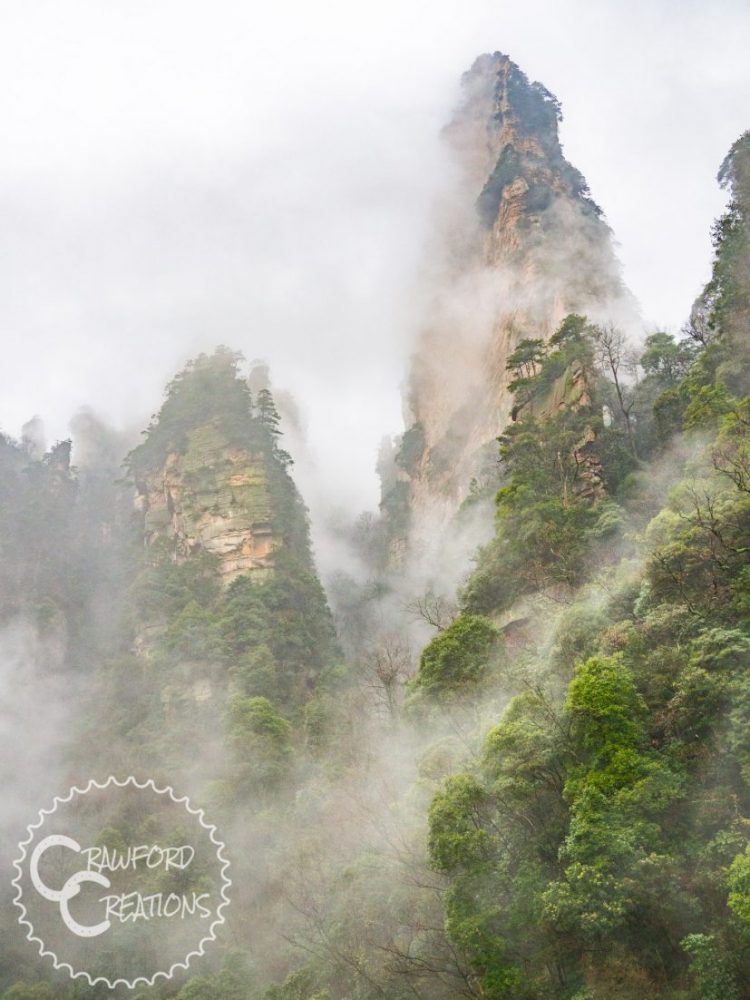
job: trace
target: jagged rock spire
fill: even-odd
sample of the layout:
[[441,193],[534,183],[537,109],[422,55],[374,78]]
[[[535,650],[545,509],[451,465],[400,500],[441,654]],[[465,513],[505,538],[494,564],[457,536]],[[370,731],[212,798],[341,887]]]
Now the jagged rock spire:
[[[424,299],[424,320],[413,359],[405,403],[409,434],[409,455],[397,458],[397,479],[408,487],[413,529],[431,532],[455,512],[473,483],[481,482],[487,467],[495,463],[496,439],[509,421],[511,404],[505,367],[508,356],[522,338],[549,338],[567,313],[581,313],[596,321],[613,321],[629,327],[637,322],[637,308],[623,285],[610,231],[591,195],[583,175],[564,158],[557,128],[562,116],[559,102],[541,83],[531,82],[509,57],[499,52],[480,56],[462,79],[461,100],[443,135],[456,167],[457,183],[445,196]],[[419,455],[412,446],[417,438],[422,443]]]

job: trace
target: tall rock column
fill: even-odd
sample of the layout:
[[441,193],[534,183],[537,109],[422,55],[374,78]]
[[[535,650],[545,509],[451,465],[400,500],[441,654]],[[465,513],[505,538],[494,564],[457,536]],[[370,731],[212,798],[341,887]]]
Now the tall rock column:
[[522,338],[549,338],[567,313],[585,313],[592,321],[611,321],[628,328],[638,323],[637,309],[622,280],[609,229],[580,172],[564,158],[558,134],[561,111],[557,99],[541,84],[531,82],[505,54],[482,55],[462,79],[462,100],[443,134],[456,169],[456,183],[442,203],[424,293],[424,319],[413,356],[405,401],[407,430],[396,458],[394,476],[402,499],[408,495],[409,541],[419,547],[452,517],[473,486],[480,489],[497,457],[496,439],[510,420],[511,398],[507,390],[506,360]]

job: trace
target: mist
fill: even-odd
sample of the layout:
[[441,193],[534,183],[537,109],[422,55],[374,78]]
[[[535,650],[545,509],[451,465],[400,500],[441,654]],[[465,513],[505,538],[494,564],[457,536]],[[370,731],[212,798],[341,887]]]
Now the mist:
[[166,2],[109,7],[83,1],[6,7],[1,45],[4,153],[0,174],[4,353],[0,376],[0,430],[15,436],[35,413],[44,420],[50,441],[68,435],[70,417],[84,404],[133,438],[146,423],[168,379],[189,356],[222,342],[271,363],[275,384],[290,389],[300,408],[319,494],[354,509],[377,503],[376,455],[381,436],[402,430],[400,387],[419,323],[412,297],[433,212],[449,171],[438,135],[457,100],[459,76],[480,52],[501,49],[559,96],[565,112],[562,136],[567,157],[584,172],[619,241],[626,282],[641,303],[645,324],[677,330],[708,273],[708,231],[724,200],[713,179],[725,151],[744,126],[750,84],[748,21],[743,3],[546,3],[527,5],[452,2],[363,5],[286,3],[272,8],[221,2],[209,12],[200,4]]

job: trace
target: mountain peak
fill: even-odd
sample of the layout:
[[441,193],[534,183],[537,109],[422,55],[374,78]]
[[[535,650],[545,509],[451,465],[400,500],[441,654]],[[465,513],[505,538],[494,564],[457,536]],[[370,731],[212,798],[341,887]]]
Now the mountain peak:
[[166,548],[178,563],[203,552],[215,559],[221,579],[226,585],[244,573],[263,580],[273,571],[279,549],[291,550],[306,568],[311,568],[306,511],[288,471],[289,457],[279,446],[279,417],[267,380],[253,392],[239,370],[241,355],[221,347],[212,355],[199,355],[169,383],[164,403],[146,433],[143,443],[130,454],[127,462],[134,480],[146,544]]
[[[615,322],[630,328],[637,320],[637,307],[623,284],[609,229],[591,196],[584,176],[564,157],[557,129],[562,116],[559,100],[542,83],[534,82],[504,53],[481,54],[461,80],[461,98],[443,135],[457,168],[454,187],[447,190],[441,208],[447,221],[442,244],[433,249],[439,264],[440,286],[428,291],[427,304],[410,375],[407,408],[411,426],[409,454],[398,459],[400,493],[409,493],[409,508],[420,513],[416,523],[433,523],[428,511],[440,522],[453,515],[476,483],[482,483],[495,463],[496,439],[511,418],[506,361],[523,338],[548,340],[567,314],[585,314],[594,322]],[[421,442],[420,454],[414,454],[413,440]]]
[[574,199],[586,213],[601,216],[600,210],[591,198],[587,183],[582,174],[565,159],[560,142],[558,126],[562,118],[561,105],[555,95],[539,82],[534,82],[505,54],[497,52],[480,56],[462,78],[462,99],[444,135],[469,170],[472,184],[481,187],[475,199],[481,226],[490,231],[498,221],[505,196],[518,201],[515,214],[539,217],[557,195]]

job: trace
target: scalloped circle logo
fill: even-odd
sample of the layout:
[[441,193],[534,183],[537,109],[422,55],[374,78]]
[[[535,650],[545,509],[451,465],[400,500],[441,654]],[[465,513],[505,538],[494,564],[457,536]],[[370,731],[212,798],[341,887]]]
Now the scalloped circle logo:
[[15,905],[28,940],[58,968],[93,985],[101,983],[109,988],[151,986],[159,979],[170,979],[179,969],[188,970],[191,960],[202,955],[225,920],[230,884],[225,846],[201,809],[194,808],[186,796],[178,796],[170,786],[159,787],[153,780],[109,777],[105,782],[89,781],[82,789],[74,785],[65,796],[55,798],[50,808],[41,809],[37,820],[29,825],[14,864]]

